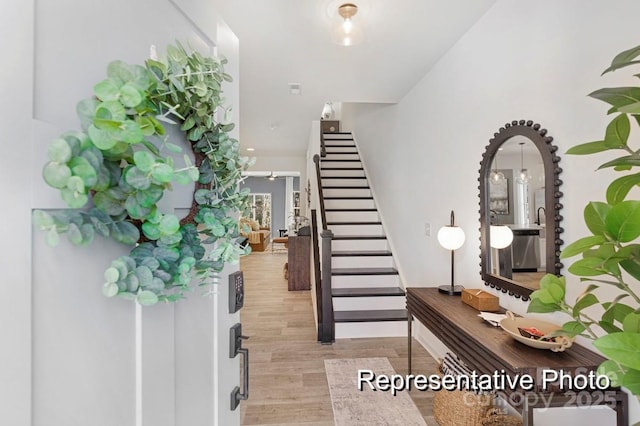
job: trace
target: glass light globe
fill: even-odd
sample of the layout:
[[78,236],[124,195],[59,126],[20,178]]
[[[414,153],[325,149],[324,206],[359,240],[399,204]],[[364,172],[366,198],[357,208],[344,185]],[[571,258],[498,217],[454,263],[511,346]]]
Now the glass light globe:
[[465,240],[465,236],[464,232],[460,227],[454,226],[444,226],[438,231],[437,238],[440,245],[444,248],[450,250],[455,250],[459,248],[463,245]]
[[512,243],[513,239],[513,234],[512,230],[508,227],[504,225],[490,225],[490,246],[497,249],[502,249],[508,247]]

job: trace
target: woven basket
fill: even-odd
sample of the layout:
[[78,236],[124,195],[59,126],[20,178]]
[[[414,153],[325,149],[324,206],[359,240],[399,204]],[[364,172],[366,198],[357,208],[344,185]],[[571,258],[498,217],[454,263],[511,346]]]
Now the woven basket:
[[[470,391],[456,390],[453,391],[441,390],[435,393],[433,401],[433,412],[436,420],[440,426],[476,426],[483,425],[482,420],[486,418],[487,412],[493,405],[493,395],[489,394],[476,394]],[[491,422],[486,425],[493,425]]]
[[515,416],[508,415],[496,408],[491,408],[493,409],[488,410],[485,417],[480,421],[480,425],[485,426],[522,426],[522,420]]

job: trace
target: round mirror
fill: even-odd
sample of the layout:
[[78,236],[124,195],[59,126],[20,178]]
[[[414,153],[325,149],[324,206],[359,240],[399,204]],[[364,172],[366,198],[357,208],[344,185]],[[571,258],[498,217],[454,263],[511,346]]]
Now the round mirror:
[[482,277],[486,284],[527,301],[531,292],[539,288],[540,279],[547,273],[559,274],[562,267],[559,259],[561,240],[559,236],[563,231],[560,225],[561,196],[559,175],[562,170],[558,165],[560,158],[555,154],[557,147],[552,144],[553,138],[538,124],[522,120],[508,123],[497,132],[486,148],[481,164],[479,181],[480,198],[481,270]]

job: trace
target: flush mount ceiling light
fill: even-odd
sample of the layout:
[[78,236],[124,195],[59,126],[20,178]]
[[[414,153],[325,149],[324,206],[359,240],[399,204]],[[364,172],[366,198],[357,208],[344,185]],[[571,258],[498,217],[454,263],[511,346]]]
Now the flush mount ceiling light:
[[338,7],[338,13],[341,18],[341,22],[334,24],[332,31],[332,35],[335,42],[344,46],[351,46],[361,42],[363,38],[363,34],[360,22],[354,20],[354,18],[358,12],[358,5],[351,3],[344,3]]

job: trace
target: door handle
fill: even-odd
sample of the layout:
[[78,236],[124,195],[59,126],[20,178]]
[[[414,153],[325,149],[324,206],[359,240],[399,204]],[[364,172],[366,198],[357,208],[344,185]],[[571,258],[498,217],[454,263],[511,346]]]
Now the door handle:
[[249,350],[246,348],[239,348],[238,353],[242,355],[243,369],[243,392],[240,391],[240,387],[236,386],[233,390],[231,394],[231,411],[235,410],[238,406],[241,400],[247,400],[249,396]]

